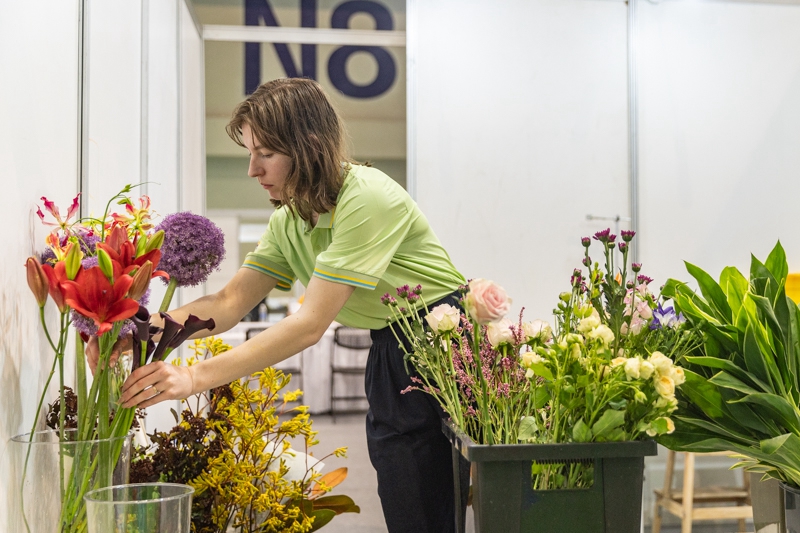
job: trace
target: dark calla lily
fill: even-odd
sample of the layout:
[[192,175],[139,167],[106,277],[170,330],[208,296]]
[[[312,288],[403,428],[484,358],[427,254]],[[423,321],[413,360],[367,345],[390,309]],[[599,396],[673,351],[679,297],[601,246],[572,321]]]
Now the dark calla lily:
[[164,321],[164,326],[162,335],[153,355],[153,360],[164,360],[169,353],[167,350],[170,346],[171,342],[185,327],[173,319],[167,313],[161,312],[159,313]]
[[215,327],[215,321],[212,319],[203,320],[194,315],[189,315],[184,324],[184,329],[169,341],[169,348],[174,349],[181,345],[185,341],[193,334],[206,329],[212,331]]
[[149,312],[145,307],[140,305],[137,312],[131,319],[135,327],[135,333],[133,337],[133,359],[132,370],[136,370],[140,366],[146,363],[146,353],[143,357],[142,350],[142,344],[147,343],[150,339],[150,326],[149,322],[150,316]]

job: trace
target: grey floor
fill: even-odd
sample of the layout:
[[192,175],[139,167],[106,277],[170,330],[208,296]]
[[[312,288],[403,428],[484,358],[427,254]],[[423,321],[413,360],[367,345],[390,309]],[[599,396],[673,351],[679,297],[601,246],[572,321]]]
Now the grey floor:
[[[361,508],[361,514],[344,514],[337,517],[321,531],[328,533],[385,533],[387,530],[382,517],[375,473],[369,461],[365,435],[364,414],[337,416],[335,424],[329,415],[316,415],[312,417],[314,430],[318,432],[319,443],[315,448],[315,456],[323,455],[338,447],[348,446],[348,458],[331,458],[326,461],[325,472],[343,466],[348,467],[348,477],[343,483],[334,489],[334,493],[348,494]],[[720,524],[699,524],[693,527],[693,533],[731,533],[738,532],[737,521]],[[661,533],[680,533],[680,526],[664,526]],[[474,533],[470,509],[468,513],[467,533]],[[753,531],[751,522],[746,531]],[[650,527],[645,527],[645,533],[650,533]]]

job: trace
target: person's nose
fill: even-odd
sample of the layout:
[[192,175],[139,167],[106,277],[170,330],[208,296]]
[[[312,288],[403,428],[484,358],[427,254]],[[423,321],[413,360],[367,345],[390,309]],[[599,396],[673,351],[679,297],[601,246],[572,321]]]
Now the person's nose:
[[263,170],[257,165],[257,161],[255,157],[251,156],[248,169],[248,176],[253,178],[257,178],[263,174]]

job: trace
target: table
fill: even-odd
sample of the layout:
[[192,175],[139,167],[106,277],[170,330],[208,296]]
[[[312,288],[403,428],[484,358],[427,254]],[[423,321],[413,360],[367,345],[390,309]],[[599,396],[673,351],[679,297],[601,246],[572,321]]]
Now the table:
[[[318,343],[276,365],[277,369],[289,367],[297,368],[297,358],[301,358],[302,381],[299,385],[303,391],[302,404],[309,406],[309,412],[313,414],[326,413],[331,411],[331,360],[333,352],[334,331],[339,324],[334,322],[326,331]],[[234,347],[245,342],[247,329],[263,329],[272,326],[275,322],[241,322],[230,330],[215,336]],[[353,379],[337,381],[336,388],[337,393],[364,394],[363,378],[357,377]],[[350,359],[355,361],[359,354],[354,350],[337,347],[339,361]],[[291,381],[289,388],[294,388],[298,386],[295,381]],[[353,376],[339,376],[339,378],[353,378]]]

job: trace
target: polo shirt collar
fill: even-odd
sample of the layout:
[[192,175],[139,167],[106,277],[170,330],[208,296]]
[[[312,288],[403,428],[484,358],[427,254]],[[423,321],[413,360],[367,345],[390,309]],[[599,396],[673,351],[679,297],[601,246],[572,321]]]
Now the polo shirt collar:
[[305,225],[306,232],[309,232],[316,228],[325,229],[332,229],[335,217],[336,207],[329,212],[320,214],[317,222],[316,226],[312,227],[310,222],[306,222]]

